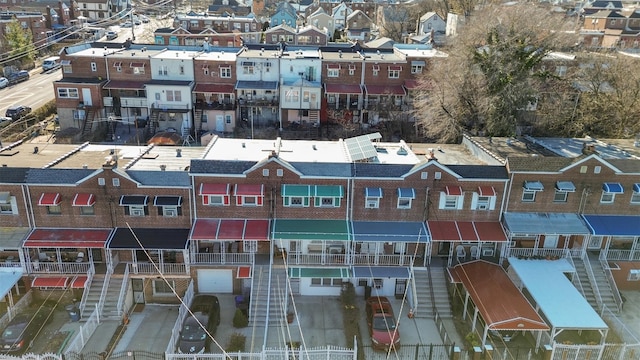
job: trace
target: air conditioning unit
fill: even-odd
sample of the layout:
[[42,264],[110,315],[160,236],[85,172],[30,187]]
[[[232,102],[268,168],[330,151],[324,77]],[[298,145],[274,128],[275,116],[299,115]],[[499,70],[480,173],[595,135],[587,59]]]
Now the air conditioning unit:
[[171,217],[175,217],[177,216],[177,212],[176,209],[168,209],[164,211],[164,216]]
[[366,208],[372,209],[373,208],[378,208],[378,202],[374,200],[370,200],[366,202]]
[[145,214],[143,209],[131,209],[130,214],[132,216],[144,216]]
[[633,269],[629,271],[628,279],[626,280],[631,281],[640,281],[640,270],[636,269]]
[[490,257],[494,256],[494,250],[490,248],[485,248],[483,249],[482,250],[482,256]]
[[487,204],[478,204],[478,205],[477,209],[480,210],[487,210],[489,209],[489,205]]

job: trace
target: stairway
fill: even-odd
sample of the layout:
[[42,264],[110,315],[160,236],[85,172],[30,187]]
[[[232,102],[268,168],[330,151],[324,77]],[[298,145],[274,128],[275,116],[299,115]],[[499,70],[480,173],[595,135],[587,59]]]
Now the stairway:
[[600,262],[597,258],[583,258],[585,259],[574,258],[574,265],[576,269],[577,276],[579,277],[583,290],[583,295],[585,298],[594,309],[599,312],[602,306],[597,301],[595,293],[596,290],[589,280],[586,267],[584,261],[589,261],[592,270],[596,285],[603,303],[607,308],[613,312],[618,312],[618,306],[615,299],[614,292],[618,289],[613,289],[609,281],[606,271],[602,266]]
[[202,130],[202,120],[203,110],[200,108],[196,108],[194,112],[194,123],[193,121],[194,127],[195,127],[197,123],[197,128],[200,133]]
[[157,109],[153,108],[151,110],[151,115],[149,116],[149,120],[147,124],[147,132],[148,130],[147,136],[150,137],[154,135],[156,131],[157,125],[158,127],[159,112],[161,112]]
[[[286,273],[284,267],[272,266],[271,280],[268,278],[269,272],[269,265],[262,266],[256,266],[253,286],[251,292],[250,315],[250,327],[257,326],[280,325],[282,320],[286,318],[282,306],[286,288]],[[266,314],[269,313],[269,323],[267,324]],[[270,298],[270,302],[266,300]]]
[[[101,313],[101,317],[106,318],[120,318],[117,312],[118,296],[119,298],[123,278],[119,277],[118,278],[110,277],[108,287],[102,312]],[[81,314],[81,319],[87,319],[95,309],[95,308],[99,301],[105,279],[105,274],[96,274],[94,276],[89,289],[88,288],[89,294],[87,295],[84,309]]]
[[85,114],[85,118],[83,123],[82,132],[82,137],[84,137],[90,134],[91,133],[94,120],[96,113],[95,109],[91,107],[86,107]]
[[320,116],[319,114],[319,110],[309,110],[308,115],[308,120],[310,124],[319,123]]
[[432,287],[429,286],[429,271],[426,269],[414,269],[415,284],[418,301],[418,307],[414,309],[416,318],[426,318],[433,319],[434,315],[433,311],[434,307],[441,318],[452,318],[453,316],[451,309],[446,277],[443,269],[439,267],[431,267],[431,273]]

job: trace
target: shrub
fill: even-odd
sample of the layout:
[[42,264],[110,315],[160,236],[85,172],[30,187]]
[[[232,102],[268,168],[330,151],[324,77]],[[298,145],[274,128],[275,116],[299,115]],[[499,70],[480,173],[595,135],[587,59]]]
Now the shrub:
[[239,333],[233,333],[230,338],[226,348],[227,353],[228,352],[244,352],[245,348],[246,336]]
[[471,348],[479,346],[481,346],[480,340],[478,335],[474,331],[470,332],[465,336],[465,341],[469,344]]
[[235,314],[233,320],[233,326],[236,328],[243,328],[248,326],[248,320],[247,316],[243,313],[241,309],[236,309]]

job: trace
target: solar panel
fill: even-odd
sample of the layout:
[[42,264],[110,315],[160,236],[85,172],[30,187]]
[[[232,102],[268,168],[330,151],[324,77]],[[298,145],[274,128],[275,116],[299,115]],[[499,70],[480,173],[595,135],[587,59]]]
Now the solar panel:
[[345,145],[352,162],[353,161],[358,161],[372,158],[377,157],[377,152],[371,140],[377,140],[382,138],[381,134],[376,132],[377,133],[368,134],[346,139],[345,140]]

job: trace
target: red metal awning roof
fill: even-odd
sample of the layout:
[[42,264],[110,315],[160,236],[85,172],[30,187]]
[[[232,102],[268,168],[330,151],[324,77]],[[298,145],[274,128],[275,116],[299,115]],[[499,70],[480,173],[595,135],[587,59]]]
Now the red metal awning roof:
[[418,88],[419,86],[419,81],[415,79],[407,79],[405,80],[404,81],[404,86],[409,90],[413,90]]
[[404,87],[401,85],[390,86],[378,85],[365,85],[365,90],[367,95],[406,95]]
[[400,65],[390,65],[389,68],[389,70],[400,71],[402,70],[402,66]]
[[338,69],[339,71],[340,67],[340,64],[327,64],[327,69]]
[[349,94],[361,94],[362,92],[360,85],[356,84],[325,84],[325,93]]
[[249,266],[241,266],[237,268],[237,273],[236,278],[240,279],[244,279],[251,278],[251,273],[252,268]]
[[144,82],[137,81],[119,80],[109,80],[103,87],[103,89],[113,89],[136,90],[143,90],[145,86]]
[[196,85],[193,92],[200,93],[209,93],[226,94],[235,92],[235,84],[203,84],[201,83]]
[[95,203],[95,197],[93,194],[79,193],[74,196],[72,205],[75,206],[93,206]]
[[81,276],[76,276],[71,282],[70,287],[74,289],[80,289],[85,288],[88,278],[88,277],[83,275]]
[[41,197],[39,198],[38,205],[41,206],[56,206],[60,204],[60,194],[58,193],[42,193]]
[[235,196],[263,196],[264,192],[264,185],[260,184],[236,184],[235,189]]
[[489,329],[494,330],[539,330],[548,331],[549,327],[535,310],[526,298],[518,289],[500,265],[478,260],[458,265],[449,270],[452,281],[458,283],[462,283],[478,309]]
[[131,62],[130,65],[131,68],[138,68],[145,67],[145,63],[141,62]]
[[112,231],[111,229],[35,229],[27,238],[23,247],[34,248],[104,248],[107,241]]
[[197,219],[192,229],[190,240],[206,240],[210,241],[223,240],[248,240],[265,241],[269,239],[269,221],[260,219]]
[[462,188],[459,186],[446,186],[446,194],[450,196],[461,196],[463,193]]
[[458,221],[428,221],[427,223],[432,241],[457,241],[472,242],[476,241],[499,242],[505,242],[507,238],[502,226],[499,222],[480,222]]
[[479,195],[482,196],[496,196],[496,193],[494,187],[490,186],[479,186],[478,189]]
[[66,288],[69,281],[69,277],[46,277],[38,276],[33,279],[31,286],[34,287],[62,288]]
[[215,184],[203,183],[200,187],[200,195],[229,195],[230,191],[230,185],[228,184]]

